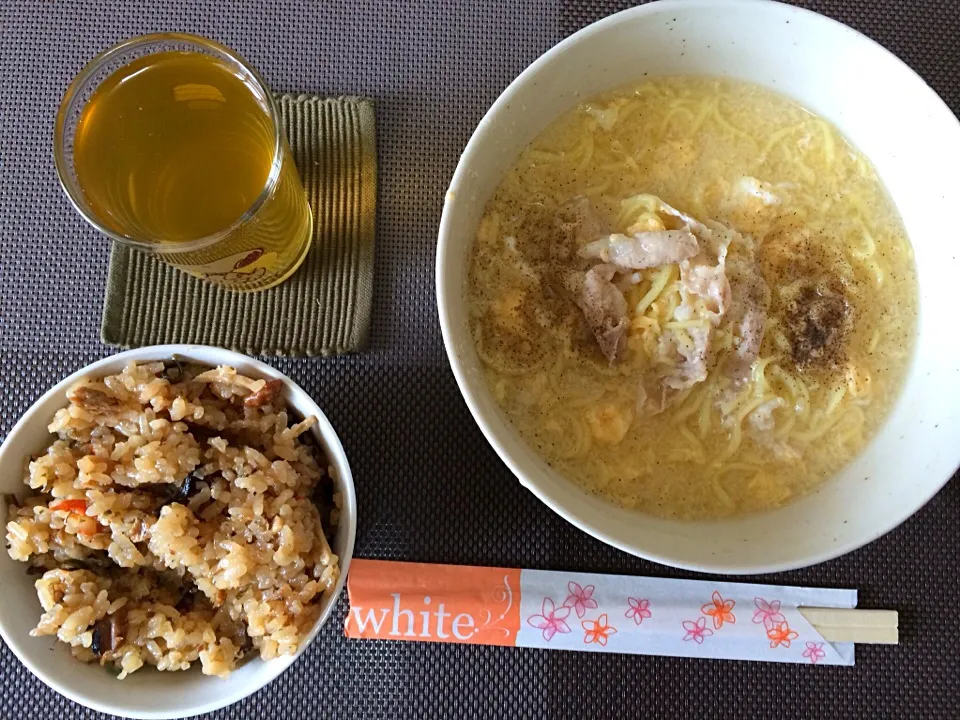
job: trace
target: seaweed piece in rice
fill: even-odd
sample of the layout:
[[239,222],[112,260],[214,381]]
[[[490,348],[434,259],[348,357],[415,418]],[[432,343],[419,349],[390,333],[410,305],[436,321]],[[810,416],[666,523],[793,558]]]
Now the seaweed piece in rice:
[[193,584],[187,584],[183,590],[183,594],[174,606],[177,611],[181,613],[187,613],[193,610],[200,605],[200,601],[207,599],[197,589]]
[[201,477],[196,473],[189,473],[180,484],[170,484],[163,487],[163,498],[157,510],[172,503],[178,503],[186,505],[191,497],[197,492],[199,483],[204,481],[208,481],[219,475],[219,471],[210,475]]
[[101,620],[94,625],[90,649],[96,657],[101,657],[108,653],[114,653],[121,646],[123,639],[123,632],[120,619],[116,614],[111,614]]
[[165,378],[172,384],[182,383],[185,378],[184,368],[177,355],[173,355],[171,360],[163,362],[164,369],[161,374],[161,377]]
[[180,485],[170,501],[171,502],[178,502],[183,504],[193,493],[195,490],[198,479],[194,473],[189,473]]

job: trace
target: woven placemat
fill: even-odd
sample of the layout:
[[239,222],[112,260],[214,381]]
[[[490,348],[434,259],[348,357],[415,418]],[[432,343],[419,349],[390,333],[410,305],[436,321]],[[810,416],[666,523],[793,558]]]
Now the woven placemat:
[[103,342],[128,348],[167,343],[191,343],[215,345],[250,354],[287,355],[331,355],[363,349],[369,334],[373,287],[377,184],[376,138],[373,102],[357,98],[329,99],[306,95],[277,96],[283,124],[314,215],[313,245],[301,268],[283,284],[262,292],[236,293],[214,286],[167,266],[151,255],[113,243],[101,329]]
[[[345,88],[376,100],[380,178],[374,299],[369,351],[328,361],[280,356],[269,361],[314,397],[337,431],[353,469],[359,506],[356,557],[690,578],[695,575],[634,558],[574,528],[521,486],[484,438],[464,402],[444,353],[435,300],[435,248],[443,198],[460,153],[486,110],[525,67],[564,36],[638,0],[479,0],[451,3],[272,0],[55,0],[0,1],[0,77],[11,78],[11,91],[0,94],[0,433],[7,432],[36,398],[65,376],[110,352],[97,341],[108,244],[80,218],[58,186],[52,162],[52,116],[71,80],[94,54],[126,37],[171,27],[220,40],[249,59],[274,86],[331,95]],[[351,642],[343,637],[344,601],[295,663],[266,687],[236,705],[203,716],[203,720],[462,720],[609,720],[709,718],[713,720],[958,720],[960,645],[955,639],[960,603],[960,475],[915,516],[887,535],[849,555],[817,566],[762,578],[767,583],[858,588],[861,607],[900,610],[901,645],[858,647],[856,667],[839,668],[386,641]],[[949,0],[792,0],[853,25],[904,57],[960,115],[960,3]],[[41,682],[0,641],[0,720],[109,720],[66,700]],[[132,693],[127,680],[117,683],[117,694]]]

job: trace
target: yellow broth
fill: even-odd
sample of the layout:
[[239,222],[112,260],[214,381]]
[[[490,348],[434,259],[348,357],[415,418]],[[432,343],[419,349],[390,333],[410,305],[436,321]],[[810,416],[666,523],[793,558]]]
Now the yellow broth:
[[[915,331],[917,287],[910,244],[897,212],[868,160],[845,141],[833,126],[778,94],[744,83],[700,77],[659,78],[597,96],[561,116],[520,155],[485,208],[473,249],[468,290],[472,334],[492,393],[526,441],[554,468],[582,487],[617,504],[662,517],[710,519],[777,507],[807,492],[840,469],[861,450],[889,412],[908,365]],[[627,233],[642,211],[635,197],[646,192],[699,220],[720,223],[744,235],[730,245],[730,262],[751,263],[770,289],[770,305],[759,354],[744,382],[735,382],[722,371],[739,339],[723,322],[713,331],[706,379],[671,394],[661,413],[643,404],[663,333],[684,331],[672,316],[680,299],[678,265],[639,270],[625,293],[630,318],[623,354],[610,364],[558,280],[568,258],[556,251],[558,234],[577,248],[597,239],[570,209],[585,203],[605,233]],[[839,287],[845,310],[845,330],[829,354],[809,356],[795,314],[809,305],[806,287]]]

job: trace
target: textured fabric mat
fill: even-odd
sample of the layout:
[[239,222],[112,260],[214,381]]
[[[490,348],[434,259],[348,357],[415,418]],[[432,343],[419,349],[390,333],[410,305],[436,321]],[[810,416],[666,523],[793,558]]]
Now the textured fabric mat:
[[128,348],[167,343],[192,343],[222,346],[250,354],[327,355],[359,350],[365,345],[369,332],[373,285],[377,179],[374,109],[371,101],[353,98],[325,99],[316,97],[284,95],[277,98],[282,120],[314,217],[312,246],[300,269],[282,285],[260,292],[235,294],[178,271],[149,255],[114,242],[112,249],[101,330],[103,342]]
[[[17,91],[0,94],[0,434],[5,433],[38,396],[65,375],[113,350],[99,342],[100,300],[106,277],[109,245],[79,218],[58,187],[52,161],[53,115],[68,82],[95,52],[128,36],[174,28],[206,35],[237,49],[276,89],[332,96],[354,91],[376,101],[380,177],[375,287],[369,352],[328,359],[277,358],[270,361],[313,395],[338,430],[355,475],[359,506],[357,556],[415,561],[696,577],[630,557],[574,529],[522,488],[489,447],[464,405],[443,354],[434,296],[434,255],[443,195],[464,144],[498,93],[532,61],[567,34],[625,5],[594,0],[340,0],[306,3],[295,0],[55,0],[7,0],[0,4],[0,73]],[[274,682],[237,705],[206,716],[218,720],[493,718],[547,719],[684,718],[954,720],[960,717],[960,619],[960,482],[955,481],[894,532],[842,558],[807,569],[758,578],[762,582],[858,588],[861,605],[900,610],[901,646],[859,648],[854,668],[820,668],[430,644],[348,641],[342,637],[343,604],[300,659]],[[960,110],[960,5],[950,0],[818,0],[804,3],[874,37],[919,71],[956,112]],[[50,691],[0,644],[0,720],[102,719]]]

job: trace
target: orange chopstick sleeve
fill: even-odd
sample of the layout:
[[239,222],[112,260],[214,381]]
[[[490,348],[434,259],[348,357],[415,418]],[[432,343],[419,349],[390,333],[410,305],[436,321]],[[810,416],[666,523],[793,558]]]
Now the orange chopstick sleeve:
[[519,627],[520,569],[513,569],[444,565],[355,559],[351,562],[348,580],[349,610],[345,628],[346,637],[353,638],[409,640],[514,646]]

